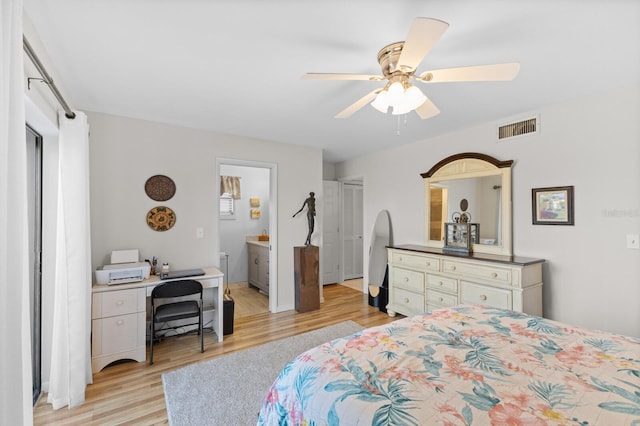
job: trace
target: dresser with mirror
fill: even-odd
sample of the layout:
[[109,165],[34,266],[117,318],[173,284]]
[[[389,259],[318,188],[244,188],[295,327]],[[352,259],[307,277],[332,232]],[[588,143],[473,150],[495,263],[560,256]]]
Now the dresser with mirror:
[[[407,316],[439,308],[468,303],[499,307],[542,316],[542,271],[543,259],[514,256],[512,246],[511,176],[512,161],[501,161],[485,154],[473,153],[462,153],[445,158],[421,175],[424,181],[425,217],[425,245],[393,245],[388,247],[389,293],[388,314],[394,316],[399,313]],[[445,238],[446,226],[460,221],[471,221],[477,233],[469,243],[469,252],[450,251]]]

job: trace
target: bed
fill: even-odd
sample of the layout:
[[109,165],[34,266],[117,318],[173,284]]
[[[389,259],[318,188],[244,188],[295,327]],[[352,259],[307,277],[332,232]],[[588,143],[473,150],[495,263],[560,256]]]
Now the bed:
[[259,415],[258,425],[565,425],[640,425],[640,339],[574,327],[550,320],[511,311],[474,305],[462,305],[402,319],[326,343],[301,354],[283,369],[266,396]]

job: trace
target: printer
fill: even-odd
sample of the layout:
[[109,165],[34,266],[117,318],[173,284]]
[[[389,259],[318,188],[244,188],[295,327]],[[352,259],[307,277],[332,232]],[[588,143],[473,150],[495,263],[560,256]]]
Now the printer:
[[112,251],[109,265],[105,265],[97,268],[95,272],[96,283],[102,285],[108,285],[128,283],[141,281],[149,277],[150,273],[150,266],[148,262],[139,262],[139,254],[136,248],[131,250],[120,250]]

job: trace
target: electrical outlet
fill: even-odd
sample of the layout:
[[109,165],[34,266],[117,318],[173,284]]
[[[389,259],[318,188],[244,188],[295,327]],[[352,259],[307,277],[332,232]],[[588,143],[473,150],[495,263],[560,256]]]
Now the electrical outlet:
[[640,236],[637,234],[627,234],[626,239],[627,237],[627,248],[634,249],[640,249]]

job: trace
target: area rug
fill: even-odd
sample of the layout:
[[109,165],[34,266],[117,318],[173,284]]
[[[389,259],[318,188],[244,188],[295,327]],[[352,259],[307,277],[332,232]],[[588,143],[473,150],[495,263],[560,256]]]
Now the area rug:
[[269,388],[283,367],[301,353],[325,342],[361,331],[363,327],[352,321],[346,321],[331,326],[276,341],[182,368],[162,375],[167,412],[169,424],[174,426],[195,425],[230,425],[239,426],[256,424],[263,400]]

